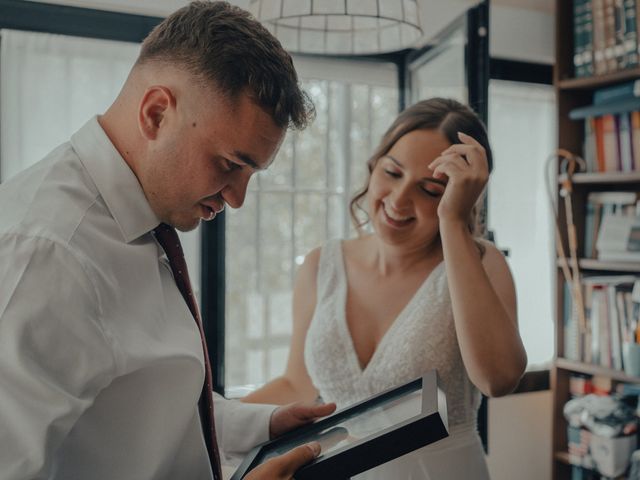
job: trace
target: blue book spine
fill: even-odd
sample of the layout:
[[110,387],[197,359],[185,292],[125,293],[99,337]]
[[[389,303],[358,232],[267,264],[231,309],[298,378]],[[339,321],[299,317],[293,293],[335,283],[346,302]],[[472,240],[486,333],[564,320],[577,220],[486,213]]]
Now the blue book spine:
[[608,103],[615,101],[627,99],[629,98],[640,97],[640,81],[637,80],[632,81],[610,87],[602,88],[595,91],[593,97],[593,104],[596,105]]
[[631,132],[630,113],[623,113],[618,116],[618,126],[620,153],[620,163],[621,171],[626,172],[631,172],[634,168],[633,162],[632,145]]

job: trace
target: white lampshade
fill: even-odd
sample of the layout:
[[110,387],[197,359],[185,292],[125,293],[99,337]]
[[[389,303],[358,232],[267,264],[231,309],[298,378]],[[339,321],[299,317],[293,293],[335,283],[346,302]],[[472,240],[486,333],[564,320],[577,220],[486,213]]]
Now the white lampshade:
[[300,53],[340,54],[369,54],[396,51],[411,46],[422,34],[420,23],[417,0],[250,0],[249,11],[274,34],[288,51]]

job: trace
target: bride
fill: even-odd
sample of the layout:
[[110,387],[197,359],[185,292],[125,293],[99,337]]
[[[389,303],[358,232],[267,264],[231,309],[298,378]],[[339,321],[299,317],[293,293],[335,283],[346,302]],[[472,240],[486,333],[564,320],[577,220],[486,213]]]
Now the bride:
[[[469,108],[453,100],[435,98],[417,103],[398,115],[368,163],[369,175],[364,188],[351,202],[351,213],[361,235],[354,239],[330,241],[308,254],[296,277],[293,305],[294,328],[286,372],[243,399],[248,402],[281,404],[318,399],[337,403],[339,409],[419,376],[427,370],[436,368],[447,395],[450,437],[354,477],[365,479],[489,479],[488,472],[476,424],[481,392],[489,396],[505,395],[516,387],[526,365],[526,355],[517,328],[515,288],[506,262],[499,249],[477,236],[476,206],[483,193],[493,161],[484,125]],[[370,223],[372,233],[365,233],[363,227]],[[358,219],[358,213],[365,212],[364,219]]]

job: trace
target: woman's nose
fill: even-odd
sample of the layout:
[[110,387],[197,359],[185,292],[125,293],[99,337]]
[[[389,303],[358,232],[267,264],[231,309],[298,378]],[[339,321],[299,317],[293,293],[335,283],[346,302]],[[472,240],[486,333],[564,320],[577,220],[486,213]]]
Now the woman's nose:
[[391,201],[391,205],[395,210],[400,211],[407,206],[410,202],[410,192],[409,185],[405,184],[402,184],[393,189],[390,196]]

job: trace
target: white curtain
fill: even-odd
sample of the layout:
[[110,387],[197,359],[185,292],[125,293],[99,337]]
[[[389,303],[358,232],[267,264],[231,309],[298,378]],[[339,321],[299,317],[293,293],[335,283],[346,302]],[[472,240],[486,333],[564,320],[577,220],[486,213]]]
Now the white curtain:
[[[117,96],[139,52],[139,44],[22,31],[0,30],[0,181],[4,181],[41,159],[55,147],[69,140],[72,134],[93,116],[104,112]],[[200,280],[199,261],[200,255],[199,232],[195,231],[181,236],[195,294],[199,293]]]
[[135,44],[21,31],[1,30],[0,35],[0,97],[1,181],[6,180],[43,157],[53,148],[64,142],[93,115],[104,112],[117,95],[138,53],[139,46]]
[[539,365],[548,363],[554,355],[553,311],[555,302],[551,295],[555,290],[555,252],[553,246],[553,215],[545,187],[545,161],[555,151],[555,96],[553,87],[492,80],[489,89],[489,133],[495,160],[495,167],[490,179],[488,206],[489,228],[495,232],[497,247],[509,249],[508,261],[514,277],[518,299],[518,312],[520,332],[528,355],[529,365]]

